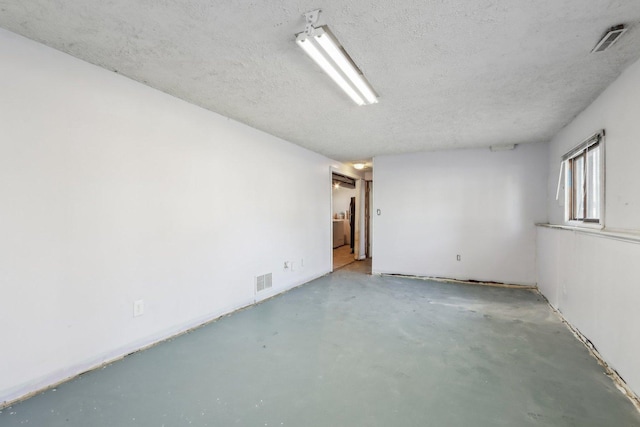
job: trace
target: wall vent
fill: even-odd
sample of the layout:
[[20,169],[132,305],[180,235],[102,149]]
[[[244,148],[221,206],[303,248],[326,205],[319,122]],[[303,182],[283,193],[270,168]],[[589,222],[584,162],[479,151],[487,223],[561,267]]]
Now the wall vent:
[[620,37],[623,33],[627,31],[624,25],[617,25],[617,26],[610,28],[593,49],[591,53],[604,51],[611,47]]
[[272,273],[269,273],[264,275],[258,276],[256,278],[256,292],[260,292],[264,290],[268,289],[272,287]]

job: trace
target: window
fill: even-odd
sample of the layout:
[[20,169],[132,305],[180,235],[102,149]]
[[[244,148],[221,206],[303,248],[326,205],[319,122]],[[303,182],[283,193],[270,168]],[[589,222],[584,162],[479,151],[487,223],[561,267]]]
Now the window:
[[565,217],[568,222],[591,223],[603,225],[604,195],[604,131],[600,131],[573,149],[563,157],[565,172]]

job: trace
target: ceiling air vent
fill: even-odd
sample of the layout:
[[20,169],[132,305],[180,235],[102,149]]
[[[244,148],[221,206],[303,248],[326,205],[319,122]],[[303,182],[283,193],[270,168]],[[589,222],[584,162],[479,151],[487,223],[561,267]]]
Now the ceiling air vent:
[[592,53],[597,52],[601,52],[606,50],[614,44],[627,29],[624,25],[619,25],[609,29],[607,32],[597,44],[591,52]]

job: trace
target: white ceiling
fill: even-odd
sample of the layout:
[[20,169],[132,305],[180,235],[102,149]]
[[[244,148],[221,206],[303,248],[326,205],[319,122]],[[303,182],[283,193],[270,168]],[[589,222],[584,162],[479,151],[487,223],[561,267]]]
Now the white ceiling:
[[[640,55],[640,0],[591,0],[429,0],[325,0],[321,1],[291,0],[0,0],[0,26],[188,101],[341,161],[364,159],[383,154],[547,141],[575,116]],[[293,36],[304,28],[303,12],[322,7],[319,24],[328,24],[381,97],[377,105],[358,107],[296,46]],[[623,23],[631,28],[608,52],[589,54],[608,27]]]

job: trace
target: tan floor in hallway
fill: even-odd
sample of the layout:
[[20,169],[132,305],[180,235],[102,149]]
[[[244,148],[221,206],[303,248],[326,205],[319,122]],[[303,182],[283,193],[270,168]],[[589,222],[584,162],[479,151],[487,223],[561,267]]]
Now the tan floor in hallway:
[[350,245],[344,245],[337,248],[333,249],[333,267],[334,271],[347,265],[354,262],[354,254],[351,253]]

